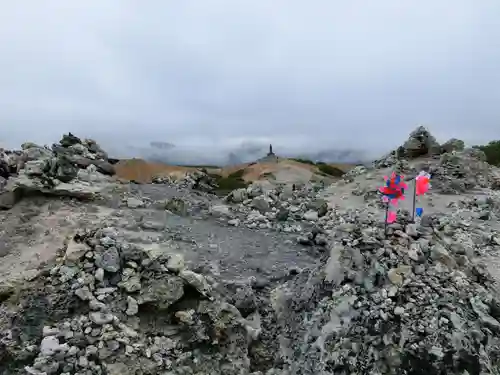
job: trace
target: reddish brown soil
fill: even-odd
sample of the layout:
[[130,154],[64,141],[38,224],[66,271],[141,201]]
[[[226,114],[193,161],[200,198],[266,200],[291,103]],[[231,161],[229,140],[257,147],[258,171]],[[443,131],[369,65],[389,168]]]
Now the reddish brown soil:
[[169,165],[158,163],[147,162],[141,159],[130,159],[126,160],[122,160],[115,165],[116,175],[118,178],[126,180],[132,180],[143,183],[147,183],[151,182],[152,178],[159,175],[163,176],[170,175],[175,175],[177,176],[186,174],[187,172],[195,170],[195,168]]
[[[191,167],[177,166],[147,162],[141,159],[130,159],[126,160],[122,160],[115,165],[116,175],[119,179],[132,180],[143,183],[149,183],[154,176],[162,175],[163,176],[169,175],[171,176],[180,177],[190,171],[196,170],[198,168]],[[230,174],[238,171],[244,169],[243,179],[247,181],[254,181],[265,178],[269,174],[275,173],[284,168],[291,169],[289,167],[306,169],[316,174],[320,174],[318,168],[312,165],[303,163],[288,159],[282,159],[276,163],[248,163],[216,169],[209,169],[209,172],[219,174],[226,177]],[[329,164],[345,171],[348,170],[354,166],[347,164]]]

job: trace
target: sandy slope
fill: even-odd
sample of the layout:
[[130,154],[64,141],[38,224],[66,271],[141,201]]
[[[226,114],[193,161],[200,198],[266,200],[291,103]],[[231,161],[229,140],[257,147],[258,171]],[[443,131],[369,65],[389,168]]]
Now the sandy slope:
[[[240,170],[244,169],[243,179],[248,182],[264,179],[269,179],[284,183],[303,183],[312,180],[321,180],[325,177],[316,166],[305,163],[301,163],[290,159],[281,159],[276,163],[247,163],[221,168],[210,168],[207,170],[211,173],[219,174],[225,177]],[[193,167],[175,166],[164,164],[147,162],[140,159],[121,160],[116,166],[117,177],[127,180],[133,180],[145,183],[150,182],[153,177],[157,175],[168,175],[177,177],[181,177],[186,174],[197,169]],[[345,164],[329,164],[346,171],[353,166]]]
[[141,159],[129,159],[118,162],[115,167],[117,177],[126,180],[132,180],[143,183],[151,182],[153,177],[159,175],[174,175],[181,176],[191,171],[197,170],[195,168],[169,165],[165,164],[148,162]]

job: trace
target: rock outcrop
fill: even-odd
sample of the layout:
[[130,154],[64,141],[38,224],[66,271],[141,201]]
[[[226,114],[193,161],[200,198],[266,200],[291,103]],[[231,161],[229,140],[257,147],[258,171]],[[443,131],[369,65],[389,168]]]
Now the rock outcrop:
[[25,195],[44,194],[59,196],[66,196],[81,199],[92,199],[99,190],[99,183],[107,182],[114,173],[114,167],[108,160],[107,155],[94,140],[82,140],[70,133],[63,136],[59,144],[54,144],[51,148],[39,146],[30,142],[25,143],[21,146],[22,150],[13,152],[3,152],[0,164],[3,182],[0,186],[0,209],[9,209]]
[[188,188],[205,192],[214,192],[218,186],[216,180],[211,176],[210,176],[206,170],[202,169],[202,170],[187,173],[180,178],[176,178],[172,176],[161,175],[153,177],[152,182],[154,184],[165,184],[176,187],[181,188]]
[[423,126],[418,126],[415,130],[411,132],[408,139],[402,145],[374,163],[377,168],[383,168],[392,166],[397,164],[398,160],[410,160],[422,157],[436,157],[444,153],[455,151],[464,151],[464,142],[460,140],[453,138],[449,140],[442,145],[440,145],[428,129]]

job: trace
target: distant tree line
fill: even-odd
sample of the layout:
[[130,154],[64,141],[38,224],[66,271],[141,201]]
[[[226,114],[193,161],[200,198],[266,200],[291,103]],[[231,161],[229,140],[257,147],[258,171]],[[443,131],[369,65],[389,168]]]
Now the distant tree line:
[[485,145],[481,145],[473,146],[475,148],[479,149],[485,153],[486,157],[488,163],[496,166],[500,166],[500,140],[494,140],[496,141],[492,141]]

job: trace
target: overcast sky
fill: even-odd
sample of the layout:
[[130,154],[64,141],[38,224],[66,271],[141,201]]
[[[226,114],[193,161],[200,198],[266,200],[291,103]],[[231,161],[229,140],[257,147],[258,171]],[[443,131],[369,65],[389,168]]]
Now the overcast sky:
[[3,2],[0,6],[0,143],[9,145],[28,140],[44,143],[56,140],[66,131],[121,145],[152,141],[164,141],[187,147],[238,145],[242,142],[260,141],[296,147],[384,149],[399,144],[417,124],[426,124],[441,141],[455,136],[473,142],[500,137],[500,1],[496,0],[198,0],[152,1],[102,0],[21,0]]

